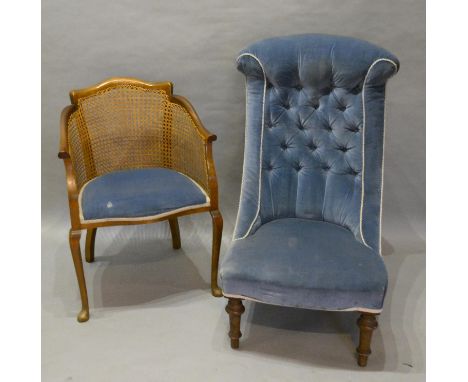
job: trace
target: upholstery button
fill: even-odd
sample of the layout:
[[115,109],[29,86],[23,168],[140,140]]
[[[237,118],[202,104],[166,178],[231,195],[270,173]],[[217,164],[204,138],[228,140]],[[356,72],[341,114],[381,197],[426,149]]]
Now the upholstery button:
[[299,130],[304,130],[304,126],[299,122],[299,124],[297,126]]
[[303,167],[301,164],[297,163],[294,165],[294,169],[299,172]]
[[356,95],[363,91],[362,90],[363,83],[362,82],[357,85],[357,86],[350,90],[350,93]]
[[289,110],[290,109],[290,105],[286,103],[282,106],[287,110]]
[[300,84],[296,86],[295,85],[295,89],[299,91],[301,91],[303,88]]
[[289,147],[286,142],[282,142],[280,145],[281,149],[285,150]]
[[347,130],[355,133],[359,132],[359,128],[354,126],[349,126],[351,127],[346,127]]
[[337,147],[338,150],[343,152],[344,153],[348,151],[350,149],[344,146],[339,146],[341,147]]
[[310,150],[314,151],[318,148],[317,147],[313,142],[311,142],[306,145]]
[[330,166],[328,164],[324,164],[322,167],[322,170],[327,171],[331,170],[330,169]]
[[349,173],[350,175],[357,176],[359,173],[355,170],[351,168],[350,167]]
[[339,110],[343,112],[347,109],[347,107],[343,105],[339,105],[338,107],[338,111]]

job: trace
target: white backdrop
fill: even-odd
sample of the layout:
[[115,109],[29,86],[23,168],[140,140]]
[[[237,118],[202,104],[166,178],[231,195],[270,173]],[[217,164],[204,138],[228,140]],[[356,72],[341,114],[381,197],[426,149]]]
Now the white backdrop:
[[[389,50],[401,60],[401,71],[388,83],[386,137],[383,238],[383,250],[390,275],[390,289],[386,305],[389,335],[383,328],[380,348],[386,355],[377,367],[384,370],[417,373],[424,372],[425,187],[425,1],[388,0],[240,1],[137,1],[133,0],[95,1],[42,0],[42,108],[43,330],[43,355],[48,363],[42,372],[52,380],[60,380],[69,366],[66,348],[76,330],[77,339],[97,321],[112,317],[119,326],[124,318],[113,311],[122,308],[129,314],[137,312],[142,305],[156,306],[182,291],[189,294],[196,289],[212,307],[217,327],[210,327],[207,335],[217,330],[224,339],[227,321],[222,312],[223,301],[210,299],[207,293],[209,274],[210,219],[202,216],[184,218],[181,222],[182,239],[185,252],[175,260],[170,257],[167,227],[163,224],[146,227],[112,228],[98,233],[96,254],[102,261],[92,265],[85,265],[91,302],[91,321],[83,326],[74,323],[74,315],[79,306],[78,293],[67,245],[68,212],[63,165],[57,158],[59,117],[61,109],[69,103],[68,90],[89,86],[111,76],[131,76],[150,81],[173,81],[176,93],[184,95],[192,102],[208,130],[219,135],[214,148],[220,187],[220,205],[225,221],[222,254],[228,246],[235,221],[239,196],[243,151],[245,108],[244,79],[234,68],[238,51],[255,40],[273,36],[313,32],[347,35],[368,40]],[[165,286],[165,292],[153,292],[171,269],[174,273],[175,291]],[[174,264],[165,268],[151,262],[159,251],[163,259]],[[409,324],[390,325],[390,317],[401,320],[404,314]],[[99,371],[77,369],[84,379]],[[263,323],[262,308],[256,308],[256,315]],[[315,365],[301,360],[306,371]],[[177,275],[180,269],[185,269],[184,282]],[[401,364],[418,361],[412,369]],[[343,358],[353,349],[344,347]],[[55,351],[64,348],[58,359]],[[287,349],[278,348],[278,354],[283,354]],[[408,329],[412,339],[403,336]]]

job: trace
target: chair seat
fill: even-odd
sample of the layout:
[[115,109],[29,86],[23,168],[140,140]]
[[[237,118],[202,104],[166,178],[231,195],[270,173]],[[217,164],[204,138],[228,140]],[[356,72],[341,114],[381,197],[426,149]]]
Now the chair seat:
[[387,286],[387,272],[381,256],[356,240],[353,234],[347,229],[337,225],[321,221],[293,218],[286,218],[272,221],[261,226],[253,235],[234,241],[222,264],[220,272],[223,292],[227,297],[235,297],[248,298],[262,302],[278,305],[323,310],[362,310],[376,313],[381,310]]
[[209,198],[197,183],[188,177],[176,171],[164,168],[148,168],[146,169],[136,169],[114,172],[95,178],[86,184],[80,192],[80,204],[81,220],[86,221],[116,219],[114,220],[143,218],[193,208],[209,205]]

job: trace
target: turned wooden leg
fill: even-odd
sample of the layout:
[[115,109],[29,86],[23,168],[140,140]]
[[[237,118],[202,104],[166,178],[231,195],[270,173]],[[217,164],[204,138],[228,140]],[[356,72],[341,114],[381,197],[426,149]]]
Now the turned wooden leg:
[[87,293],[82,261],[80,248],[80,244],[81,230],[74,230],[70,229],[69,238],[70,247],[75,269],[79,287],[82,305],[82,308],[77,317],[78,322],[86,322],[89,318],[89,309]]
[[85,250],[85,258],[88,263],[90,263],[94,262],[94,254],[95,240],[97,229],[98,228],[90,228],[92,229],[87,229],[86,239]]
[[181,243],[180,232],[178,223],[178,219],[176,217],[172,218],[168,218],[171,232],[172,239],[173,249],[180,249],[181,247]]
[[364,368],[367,364],[368,357],[371,353],[370,347],[373,330],[377,328],[378,324],[377,325],[376,314],[368,313],[362,313],[357,321],[360,331],[359,345],[356,350],[358,355],[358,365]]
[[230,326],[229,336],[231,340],[231,348],[235,349],[239,348],[239,340],[242,335],[240,328],[241,316],[244,312],[245,308],[242,303],[242,299],[233,298],[229,298],[228,303],[226,307],[226,312],[229,314]]
[[218,285],[217,276],[218,278],[218,268],[220,252],[221,243],[222,239],[223,221],[222,216],[218,209],[210,212],[212,219],[213,230],[212,247],[211,277],[211,291],[213,296],[218,297],[223,296],[221,288]]

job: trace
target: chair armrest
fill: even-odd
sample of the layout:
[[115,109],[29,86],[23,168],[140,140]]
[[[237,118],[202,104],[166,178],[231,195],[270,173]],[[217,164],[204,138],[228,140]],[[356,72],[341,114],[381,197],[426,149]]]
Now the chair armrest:
[[66,159],[70,157],[68,150],[68,137],[67,133],[68,127],[68,121],[71,114],[74,110],[74,106],[70,105],[63,109],[60,120],[60,133],[59,150],[58,157],[61,159]]
[[74,110],[74,106],[70,105],[63,109],[60,120],[60,137],[58,158],[63,159],[65,168],[67,189],[69,203],[69,207],[72,227],[74,229],[79,229],[80,225],[78,200],[79,190],[71,158],[68,147],[68,123],[70,116]]
[[[206,148],[206,158],[208,178],[208,185],[210,193],[210,197],[211,205],[213,209],[218,209],[218,185],[216,172],[214,162],[212,146],[212,141],[207,141]],[[216,137],[212,140],[215,140],[217,136],[213,136]]]

